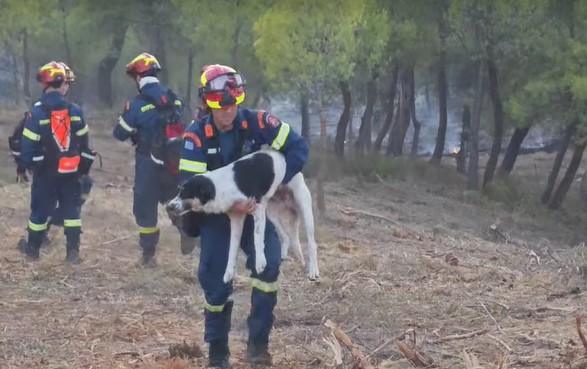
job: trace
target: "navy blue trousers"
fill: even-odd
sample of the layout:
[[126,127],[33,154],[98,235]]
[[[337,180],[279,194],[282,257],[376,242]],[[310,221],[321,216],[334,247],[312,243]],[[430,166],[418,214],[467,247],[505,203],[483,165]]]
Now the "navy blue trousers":
[[[201,249],[198,273],[198,278],[205,295],[205,341],[209,342],[227,340],[230,329],[232,304],[230,297],[233,290],[232,283],[224,283],[223,278],[228,258],[230,238],[230,222],[227,215],[208,215],[203,218],[200,231],[201,243]],[[265,235],[265,253],[267,265],[264,271],[260,274],[255,273],[255,254],[253,238],[253,217],[248,215],[245,221],[241,243],[241,247],[247,257],[246,266],[251,272],[252,293],[251,298],[251,309],[247,320],[249,331],[249,338],[260,343],[267,343],[274,319],[273,311],[277,302],[278,280],[281,259],[280,242],[273,224],[267,220]]]

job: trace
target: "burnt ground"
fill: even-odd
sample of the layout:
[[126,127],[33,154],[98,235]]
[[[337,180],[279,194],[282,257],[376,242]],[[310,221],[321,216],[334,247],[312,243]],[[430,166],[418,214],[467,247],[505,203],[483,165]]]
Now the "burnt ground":
[[[512,205],[493,202],[462,191],[464,181],[454,171],[452,160],[447,157],[445,166],[434,170],[423,162],[369,182],[352,176],[331,176],[325,186],[327,213],[317,220],[321,281],[309,282],[297,261],[284,261],[276,320],[271,345],[276,368],[351,368],[355,367],[406,368],[429,365],[444,368],[584,368],[584,350],[575,327],[575,315],[583,312],[585,282],[581,274],[585,253],[582,207],[575,183],[562,211],[548,212],[527,200]],[[14,183],[14,167],[8,153],[0,158],[0,219],[0,368],[200,368],[205,359],[170,359],[170,346],[182,344],[203,346],[203,295],[195,277],[198,256],[181,256],[178,237],[161,210],[162,237],[156,270],[135,266],[140,254],[131,206],[133,166],[132,148],[110,138],[114,116],[99,122],[96,114],[89,114],[93,145],[103,156],[103,168],[94,168],[95,187],[83,211],[82,265],[66,267],[64,240],[60,229],[52,230],[52,244],[43,250],[41,263],[27,263],[15,247],[23,234],[28,214],[28,186]],[[247,368],[243,362],[250,294],[241,260],[235,292],[235,308],[231,338],[232,362],[236,368]],[[509,196],[524,197],[542,188],[554,155],[537,154],[520,158],[516,171],[519,193],[503,190]],[[353,362],[351,353],[332,335],[344,332],[355,345],[355,356],[364,355],[369,364]],[[0,115],[0,132],[6,138],[19,114],[3,111]],[[328,319],[341,329],[325,327]],[[307,180],[314,193],[314,179]]]

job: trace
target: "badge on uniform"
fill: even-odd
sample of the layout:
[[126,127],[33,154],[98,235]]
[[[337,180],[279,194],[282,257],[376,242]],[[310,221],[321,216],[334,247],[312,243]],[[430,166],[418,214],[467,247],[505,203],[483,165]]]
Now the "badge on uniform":
[[270,126],[274,128],[277,128],[279,125],[280,121],[274,116],[270,114],[268,114],[266,119],[266,123]]
[[192,141],[186,140],[185,139],[184,147],[185,149],[190,150],[194,150],[194,143]]

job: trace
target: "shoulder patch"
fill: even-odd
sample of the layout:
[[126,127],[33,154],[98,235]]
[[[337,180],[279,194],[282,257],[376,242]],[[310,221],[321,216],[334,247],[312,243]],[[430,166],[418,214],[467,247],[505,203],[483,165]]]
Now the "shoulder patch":
[[[187,132],[183,135],[184,139],[188,137],[191,141],[192,140],[196,147],[201,148],[202,146],[202,144],[200,138],[193,132]],[[192,148],[188,148],[191,150],[193,150],[193,145]],[[187,148],[189,147],[185,146],[187,150]]]
[[265,118],[265,123],[271,127],[273,128],[277,128],[279,126],[280,122],[277,118],[269,113],[268,112]]
[[41,101],[38,101],[34,103],[34,106],[41,106],[42,105]]

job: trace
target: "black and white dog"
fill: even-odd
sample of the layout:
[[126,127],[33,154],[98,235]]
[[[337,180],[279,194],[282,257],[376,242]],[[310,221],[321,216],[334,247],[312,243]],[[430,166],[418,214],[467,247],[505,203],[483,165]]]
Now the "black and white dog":
[[298,173],[287,185],[281,185],[285,174],[286,164],[283,154],[271,149],[263,149],[257,152],[249,154],[226,166],[209,172],[195,175],[182,185],[178,195],[167,204],[167,210],[176,214],[184,214],[190,211],[209,213],[227,213],[230,219],[231,231],[228,262],[223,279],[226,283],[233,279],[236,267],[237,255],[246,216],[228,212],[236,201],[255,198],[258,204],[253,214],[254,227],[255,267],[256,273],[261,273],[266,268],[266,260],[264,252],[264,240],[266,216],[273,222],[282,241],[281,258],[287,257],[289,246],[293,245],[297,257],[305,265],[299,238],[299,216],[302,216],[308,243],[308,276],[312,281],[319,277],[317,258],[317,245],[314,238],[314,223],[311,194],[306,184],[302,173]]

